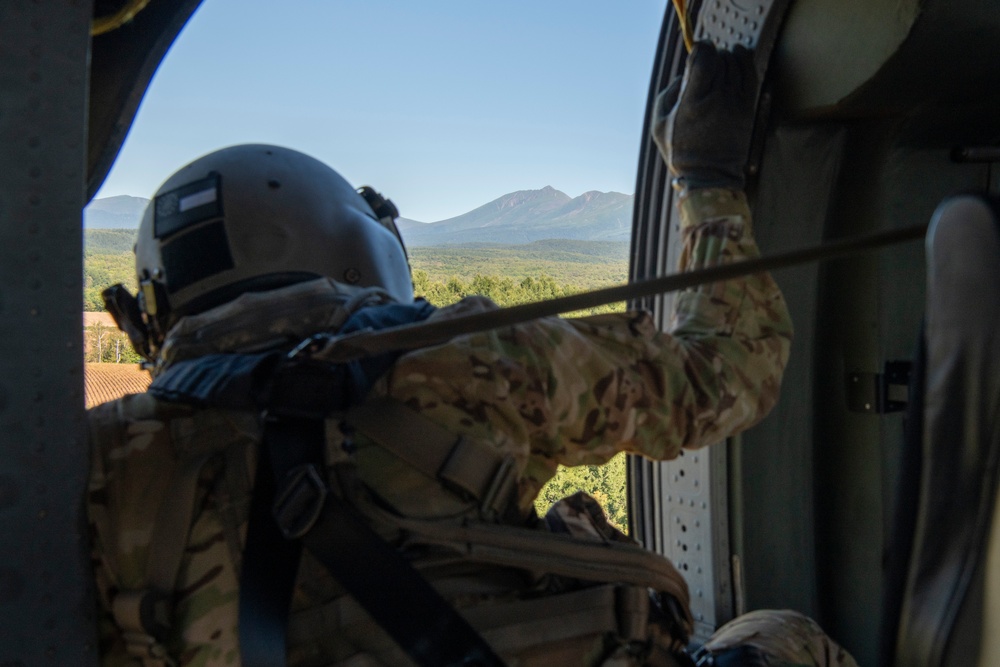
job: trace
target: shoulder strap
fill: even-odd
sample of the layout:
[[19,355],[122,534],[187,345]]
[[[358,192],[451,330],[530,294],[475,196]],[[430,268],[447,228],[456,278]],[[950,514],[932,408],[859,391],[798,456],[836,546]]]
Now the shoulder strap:
[[162,645],[162,639],[170,626],[173,593],[193,516],[199,477],[207,456],[187,462],[176,471],[167,497],[161,505],[153,525],[145,578],[146,586],[140,590],[120,591],[112,601],[112,613],[123,634],[129,654],[140,659],[145,667],[161,667],[173,664]]
[[[167,493],[151,521],[151,539],[142,584],[131,589],[118,591],[110,601],[111,611],[130,655],[140,660],[145,667],[165,667],[173,664],[162,643],[165,633],[169,630],[172,607],[172,597],[194,513],[200,474],[210,456],[202,455],[180,462],[173,472]],[[118,401],[92,411],[90,417],[91,437],[106,446],[114,446],[120,443],[123,422],[122,403]]]

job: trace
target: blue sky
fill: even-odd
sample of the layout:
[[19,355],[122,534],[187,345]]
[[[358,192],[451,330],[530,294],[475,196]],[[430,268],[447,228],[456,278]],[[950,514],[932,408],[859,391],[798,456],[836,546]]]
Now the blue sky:
[[421,2],[397,0],[205,0],[167,55],[147,93],[125,145],[98,197],[126,194],[149,197],[167,176],[185,163],[218,147],[245,142],[272,143],[296,148],[329,163],[355,185],[370,184],[394,200],[404,217],[430,222],[458,215],[509,192],[552,186],[574,197],[588,190],[633,192],[642,123],[655,45],[668,0],[425,0]]

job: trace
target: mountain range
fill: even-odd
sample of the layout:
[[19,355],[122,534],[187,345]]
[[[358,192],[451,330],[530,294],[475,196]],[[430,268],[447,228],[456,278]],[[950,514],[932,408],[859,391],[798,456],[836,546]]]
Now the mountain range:
[[149,200],[138,197],[124,195],[93,200],[83,211],[84,229],[137,229]]
[[[633,196],[615,192],[590,191],[574,198],[550,186],[537,190],[524,190],[508,194],[464,214],[437,222],[421,222],[401,217],[396,221],[406,244],[412,247],[454,245],[473,243],[525,244],[544,239],[567,239],[613,241],[628,241],[631,233]],[[128,195],[94,200],[84,211],[84,229],[137,228],[148,200]]]

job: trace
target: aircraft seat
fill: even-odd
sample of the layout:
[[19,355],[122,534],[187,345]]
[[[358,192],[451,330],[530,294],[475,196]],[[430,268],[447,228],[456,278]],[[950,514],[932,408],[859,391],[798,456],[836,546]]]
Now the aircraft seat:
[[1000,665],[1000,514],[998,510],[997,470],[1000,451],[1000,205],[986,196],[958,195],[941,202],[933,217],[926,241],[928,279],[924,328],[914,369],[895,516],[887,550],[886,585],[883,601],[882,665]]

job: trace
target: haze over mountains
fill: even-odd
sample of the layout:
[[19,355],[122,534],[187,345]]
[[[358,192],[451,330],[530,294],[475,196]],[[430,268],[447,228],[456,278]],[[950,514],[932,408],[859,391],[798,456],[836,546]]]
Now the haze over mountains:
[[[510,245],[525,244],[544,239],[567,239],[613,241],[626,241],[630,238],[633,202],[634,196],[620,193],[591,191],[574,198],[549,186],[537,190],[527,190],[510,193],[469,212],[446,220],[427,223],[401,217],[397,222],[405,242],[411,247],[491,243]],[[84,211],[84,229],[137,228],[148,200],[136,197],[119,196],[95,200]]]
[[144,198],[129,196],[116,196],[92,201],[84,210],[84,229],[137,229],[149,200]]

